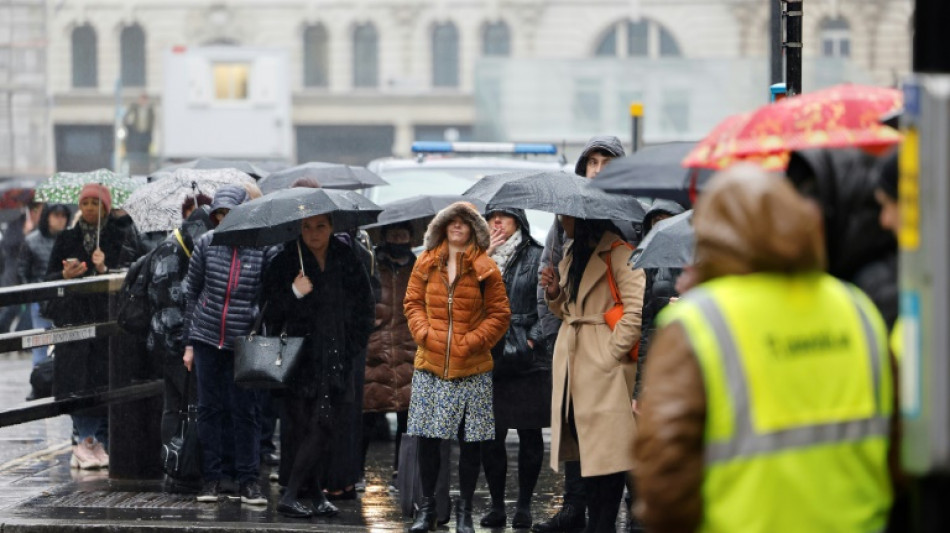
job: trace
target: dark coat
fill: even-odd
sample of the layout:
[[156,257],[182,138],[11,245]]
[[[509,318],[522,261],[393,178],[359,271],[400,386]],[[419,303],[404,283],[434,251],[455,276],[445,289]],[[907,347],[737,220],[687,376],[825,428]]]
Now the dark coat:
[[20,249],[18,264],[18,279],[21,284],[40,282],[45,279],[49,263],[49,258],[56,240],[56,236],[44,235],[37,229],[27,235]]
[[508,297],[511,315],[509,328],[502,340],[492,348],[492,354],[495,364],[493,372],[496,381],[533,372],[550,372],[550,360],[535,355],[536,350],[529,347],[527,341],[531,340],[541,352],[543,336],[537,308],[536,289],[538,282],[537,273],[541,258],[542,246],[531,237],[527,219],[523,210],[507,209],[496,209],[517,218],[523,239],[512,255],[502,276]]
[[212,228],[207,209],[200,208],[195,210],[181,229],[180,233],[184,247],[173,234],[166,238],[151,254],[146,265],[148,302],[152,316],[146,341],[146,345],[150,353],[161,355],[170,360],[180,360],[184,349],[182,335],[185,307],[185,302],[182,285],[189,268],[190,255],[195,245],[195,239]]
[[[634,398],[639,398],[642,381],[650,340],[655,330],[655,319],[669,302],[671,297],[679,296],[675,289],[676,280],[683,270],[676,268],[645,268],[646,280],[643,303],[641,338],[639,352],[638,370],[634,392]],[[673,216],[686,212],[682,205],[670,200],[658,199],[653,202],[644,219],[644,231],[647,235],[656,223],[655,217],[660,214]]]
[[[105,255],[105,264],[111,270],[127,267],[140,256],[136,232],[128,227],[115,223],[111,218],[100,231],[100,247]],[[59,326],[72,324],[89,323],[108,319],[107,296],[103,294],[84,296],[74,296],[62,299],[63,305],[50,305],[50,309],[55,316],[47,316]],[[65,230],[58,235],[49,256],[45,277],[46,281],[62,280],[63,261],[69,258],[75,258],[84,263],[89,267],[83,277],[94,276],[95,272],[91,256],[84,248],[81,228],[77,223],[75,227]],[[53,311],[54,307],[60,310]]]
[[800,192],[818,201],[823,215],[829,274],[849,282],[857,272],[869,262],[885,257],[896,249],[896,243],[893,235],[879,225],[880,207],[874,197],[875,182],[869,177],[875,162],[875,158],[858,149],[818,149],[794,152],[790,158],[788,175]]
[[264,289],[266,296],[264,319],[270,333],[275,334],[284,330],[290,336],[306,336],[303,356],[289,383],[290,393],[304,397],[316,397],[326,382],[332,403],[348,403],[354,400],[354,362],[359,360],[373,326],[373,298],[367,273],[351,248],[338,240],[330,238],[324,270],[320,271],[317,261],[311,252],[301,243],[305,274],[309,277],[314,287],[312,293],[297,299],[290,287],[301,269],[296,242],[288,242],[267,268],[264,275]]
[[[102,338],[61,344],[56,347],[56,366],[54,378],[54,395],[58,398],[71,393],[103,388],[108,385],[108,339]],[[100,293],[89,295],[76,295],[50,301],[46,316],[58,326],[106,321],[109,317],[107,294]],[[126,267],[138,258],[135,254],[138,249],[136,233],[125,226],[113,224],[111,220],[102,227],[100,235],[100,247],[105,255],[105,263],[109,270]],[[62,280],[63,261],[68,258],[75,258],[89,266],[84,277],[93,276],[95,271],[90,254],[84,248],[81,228],[77,225],[60,233],[57,237],[50,255],[47,269],[46,280]]]
[[11,286],[18,284],[18,263],[17,259],[22,246],[25,240],[24,230],[25,220],[25,214],[7,224],[0,242],[0,265],[2,265],[2,271],[0,271],[0,286]]
[[19,284],[42,282],[45,279],[49,262],[49,258],[58,235],[50,234],[49,227],[49,217],[54,210],[65,215],[68,221],[71,215],[68,207],[61,204],[48,204],[43,207],[36,229],[26,236],[20,250],[17,271]]
[[375,306],[375,328],[369,339],[365,369],[364,400],[363,411],[368,412],[395,412],[406,411],[409,406],[414,359],[417,346],[411,335],[403,309],[403,302],[415,260],[415,255],[404,266],[391,259],[385,250],[385,245],[375,251],[377,269],[381,282],[381,299]]
[[[509,214],[517,218],[522,232],[523,240],[509,260],[503,275],[511,311],[510,324],[505,336],[492,350],[495,363],[493,374],[493,400],[496,423],[498,427],[513,429],[532,429],[550,426],[551,382],[551,356],[545,348],[541,322],[538,315],[536,289],[538,282],[537,272],[541,260],[542,246],[530,236],[530,228],[523,211],[503,209]],[[535,344],[534,349],[530,348],[527,343],[529,339]]]

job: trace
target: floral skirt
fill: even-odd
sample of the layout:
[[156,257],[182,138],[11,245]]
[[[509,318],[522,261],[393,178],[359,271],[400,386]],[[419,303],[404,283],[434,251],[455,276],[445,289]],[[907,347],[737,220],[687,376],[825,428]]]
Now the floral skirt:
[[493,405],[492,376],[490,372],[453,380],[443,380],[429,372],[417,369],[413,374],[411,397],[408,416],[407,434],[421,437],[445,439],[454,439],[458,437],[460,426],[464,419],[464,441],[469,442],[494,440],[495,432]]

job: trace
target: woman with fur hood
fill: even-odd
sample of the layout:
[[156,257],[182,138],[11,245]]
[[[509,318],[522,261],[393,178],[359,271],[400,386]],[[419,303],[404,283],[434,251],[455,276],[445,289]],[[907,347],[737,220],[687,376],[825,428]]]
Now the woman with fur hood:
[[419,458],[423,497],[423,503],[409,531],[417,533],[436,529],[435,487],[439,470],[441,441],[458,437],[460,445],[459,475],[460,497],[456,507],[458,533],[473,533],[472,500],[479,472],[480,443],[494,439],[495,433],[492,397],[492,349],[503,337],[509,326],[510,312],[505,286],[497,264],[485,253],[491,243],[488,224],[470,204],[460,202],[451,205],[439,212],[430,224],[424,240],[425,250],[417,260],[408,285],[404,306],[412,336],[419,347],[415,359],[407,433],[419,437]]

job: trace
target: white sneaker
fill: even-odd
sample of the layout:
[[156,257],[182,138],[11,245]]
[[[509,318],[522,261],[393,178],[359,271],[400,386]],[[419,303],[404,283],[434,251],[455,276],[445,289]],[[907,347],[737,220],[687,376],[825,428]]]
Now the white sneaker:
[[109,456],[105,450],[101,442],[97,441],[93,450],[96,458],[99,462],[100,468],[109,468]]
[[83,440],[73,447],[73,453],[70,462],[71,467],[85,470],[96,469],[100,468],[100,463],[96,453],[95,448],[98,443],[90,436]]

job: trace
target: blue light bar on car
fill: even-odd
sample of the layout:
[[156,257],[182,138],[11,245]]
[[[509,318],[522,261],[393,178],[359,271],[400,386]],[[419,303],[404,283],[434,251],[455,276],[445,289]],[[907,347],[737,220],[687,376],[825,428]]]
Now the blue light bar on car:
[[557,155],[557,149],[554,144],[497,143],[485,142],[453,142],[419,141],[412,144],[412,153],[448,153],[511,154],[544,154]]

